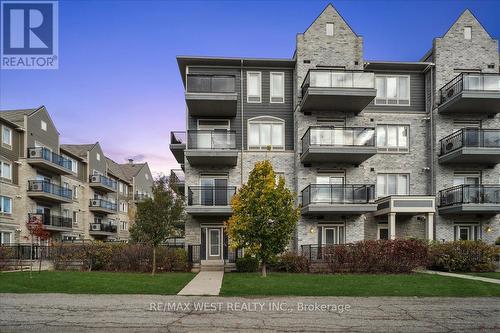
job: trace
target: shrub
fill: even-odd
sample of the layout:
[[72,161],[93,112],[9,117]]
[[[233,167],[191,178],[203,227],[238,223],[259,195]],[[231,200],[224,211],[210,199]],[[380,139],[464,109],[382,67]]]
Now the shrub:
[[246,257],[238,258],[236,261],[236,267],[238,272],[256,272],[259,266],[259,262],[257,258],[248,256],[244,256]]
[[293,252],[286,252],[277,258],[276,263],[272,266],[278,271],[282,271],[296,273],[304,273],[309,271],[309,263],[306,257],[292,253]]
[[10,266],[9,264],[12,260],[16,258],[14,249],[8,246],[1,246],[0,244],[0,271],[6,269]]
[[470,272],[476,272],[493,271],[495,266],[495,257],[496,251],[495,246],[487,244],[481,241],[464,241],[459,241],[442,243],[433,243],[430,247],[429,267],[433,269],[447,271]]
[[190,271],[190,265],[188,261],[187,251],[185,249],[177,248],[173,249],[171,248],[161,247],[157,252],[157,267],[158,271],[172,272],[173,271]]

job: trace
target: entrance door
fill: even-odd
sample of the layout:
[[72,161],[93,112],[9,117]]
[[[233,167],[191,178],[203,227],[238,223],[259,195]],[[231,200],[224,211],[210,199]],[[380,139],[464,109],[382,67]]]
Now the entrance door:
[[228,206],[228,189],[227,178],[202,177],[200,182],[201,188],[201,205],[208,206]]
[[325,227],[325,245],[329,246],[337,244],[336,243],[336,228]]
[[217,260],[222,258],[222,246],[221,228],[208,228],[208,254],[207,258],[213,260]]

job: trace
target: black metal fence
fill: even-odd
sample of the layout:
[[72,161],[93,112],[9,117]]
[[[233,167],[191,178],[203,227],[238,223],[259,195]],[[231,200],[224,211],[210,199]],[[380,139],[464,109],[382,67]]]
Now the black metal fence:
[[35,218],[40,221],[41,221],[43,225],[47,226],[58,227],[68,228],[72,228],[72,223],[73,221],[71,217],[66,217],[49,214],[37,213],[29,213],[28,216],[29,220],[33,219],[31,218]]
[[479,204],[500,204],[500,185],[460,185],[439,191],[439,206],[441,207],[462,204],[468,204],[472,203]]
[[440,98],[440,103],[442,104],[453,98],[463,91],[500,91],[500,75],[493,73],[478,73],[464,72],[454,78],[439,90]]

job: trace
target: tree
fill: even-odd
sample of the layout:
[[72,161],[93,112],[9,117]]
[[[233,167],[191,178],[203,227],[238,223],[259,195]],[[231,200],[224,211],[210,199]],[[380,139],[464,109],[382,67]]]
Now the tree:
[[[50,232],[44,229],[42,221],[39,215],[32,215],[29,219],[27,223],[27,227],[31,237],[30,258],[30,278],[32,273],[33,259],[32,257],[33,253],[33,248],[34,238],[37,237],[39,242],[47,240],[50,238]],[[38,253],[39,259],[39,273],[41,272],[42,254],[41,246],[39,249]]]
[[184,208],[184,202],[183,198],[175,193],[169,185],[167,177],[162,176],[154,181],[152,191],[153,194],[152,198],[147,198],[143,201],[138,203],[136,213],[135,222],[131,227],[130,233],[133,241],[146,243],[152,247],[153,251],[152,274],[154,276],[156,269],[156,251],[159,245],[165,241],[167,237],[175,234],[176,228],[176,224],[179,220],[183,220]]
[[233,198],[231,203],[234,215],[226,222],[226,228],[230,241],[231,247],[236,248],[240,247],[253,254],[261,261],[262,269],[262,276],[267,277],[266,266],[272,257],[284,252],[291,239],[294,230],[300,215],[300,209],[296,208],[294,203],[296,195],[286,188],[284,179],[281,177],[276,185],[275,173],[270,162],[266,160],[256,163],[254,168],[251,172],[247,183],[241,187]]

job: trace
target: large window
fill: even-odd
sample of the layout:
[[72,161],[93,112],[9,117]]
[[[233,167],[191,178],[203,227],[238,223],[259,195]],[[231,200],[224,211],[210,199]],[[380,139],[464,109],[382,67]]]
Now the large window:
[[247,72],[247,102],[250,103],[261,103],[261,72]]
[[284,103],[284,73],[282,72],[271,72],[270,75],[270,102],[273,103]]
[[377,197],[383,197],[393,195],[409,195],[409,174],[377,174]]
[[64,158],[71,161],[71,169],[73,173],[77,174],[78,172],[78,164],[76,160],[66,155],[62,155]]
[[461,224],[455,224],[454,227],[454,239],[457,240],[480,240],[481,238],[481,234],[480,225],[478,224],[469,224],[465,223],[463,224],[459,223]]
[[4,196],[0,196],[0,213],[7,214],[12,214],[12,199],[9,197]]
[[2,126],[2,145],[11,147],[12,145],[12,129],[8,127],[4,126]]
[[409,126],[401,125],[377,125],[377,147],[379,151],[394,152],[409,152]]
[[12,180],[12,164],[6,162],[0,161],[0,178],[11,180]]
[[273,150],[284,150],[284,132],[285,122],[281,119],[273,117],[259,117],[248,120],[248,150],[266,150],[269,148]]
[[376,76],[376,85],[377,93],[375,101],[375,104],[380,105],[410,105],[410,76]]
[[12,241],[12,233],[8,232],[0,232],[0,245],[6,245],[11,243]]

